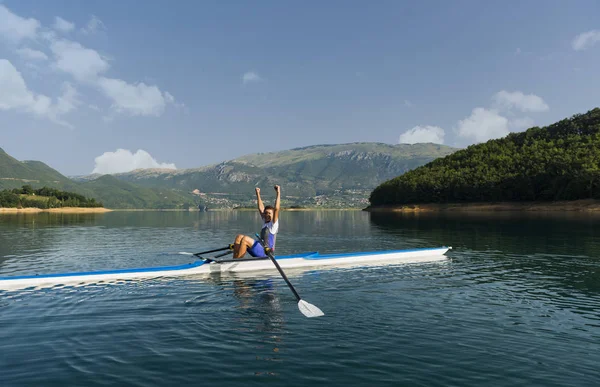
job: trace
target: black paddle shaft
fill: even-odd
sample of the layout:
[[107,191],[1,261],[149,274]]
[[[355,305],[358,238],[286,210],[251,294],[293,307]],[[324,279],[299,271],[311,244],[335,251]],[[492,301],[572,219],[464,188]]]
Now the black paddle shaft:
[[227,250],[231,250],[232,249],[232,245],[227,245],[229,246],[221,248],[217,249],[214,249],[212,250],[195,253],[193,254],[194,256],[198,256],[202,254],[206,254],[215,252]]
[[271,249],[266,246],[265,245],[264,241],[257,233],[256,235],[264,250],[268,257],[269,257],[276,267],[280,274],[283,278],[288,286],[292,291],[298,301],[302,300],[301,299],[301,298],[287,277],[274,257],[272,253]]

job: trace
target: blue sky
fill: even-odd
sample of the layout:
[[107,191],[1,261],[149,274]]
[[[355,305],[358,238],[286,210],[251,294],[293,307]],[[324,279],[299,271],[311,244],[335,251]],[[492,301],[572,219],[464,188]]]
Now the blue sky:
[[41,160],[66,175],[116,172],[152,166],[191,168],[211,164],[252,153],[277,151],[308,145],[359,142],[407,143],[434,142],[463,147],[536,125],[543,126],[600,105],[600,4],[597,0],[502,2],[460,1],[173,1],[60,1],[0,0],[0,147],[19,160]]

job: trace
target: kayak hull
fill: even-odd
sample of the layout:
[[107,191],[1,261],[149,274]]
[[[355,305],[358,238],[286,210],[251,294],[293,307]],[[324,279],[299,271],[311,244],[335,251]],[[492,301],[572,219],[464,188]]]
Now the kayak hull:
[[[165,277],[183,277],[183,276],[254,272],[259,271],[276,271],[275,267],[269,258],[258,258],[254,259],[227,260],[220,262],[200,260],[184,265],[88,272],[0,277],[0,290],[10,290],[96,283],[113,282]],[[280,256],[276,258],[282,269],[292,269],[333,267],[377,266],[391,264],[428,262],[446,259],[444,255],[452,247],[441,247],[406,250],[354,253],[326,254],[322,255],[317,252],[313,252],[284,256]]]

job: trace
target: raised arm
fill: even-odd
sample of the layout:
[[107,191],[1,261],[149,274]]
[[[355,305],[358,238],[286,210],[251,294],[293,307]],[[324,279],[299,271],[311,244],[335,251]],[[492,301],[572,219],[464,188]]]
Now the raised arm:
[[280,208],[280,197],[281,189],[279,185],[276,185],[274,188],[276,192],[276,198],[275,202],[274,209],[273,223],[277,222]]
[[264,205],[261,199],[260,192],[260,188],[256,186],[255,191],[256,193],[258,210],[261,216],[262,217],[263,217],[264,207]]

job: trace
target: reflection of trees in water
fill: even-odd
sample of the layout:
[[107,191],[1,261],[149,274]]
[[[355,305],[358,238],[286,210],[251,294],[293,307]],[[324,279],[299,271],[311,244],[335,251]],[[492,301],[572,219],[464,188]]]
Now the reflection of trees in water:
[[451,245],[454,249],[448,256],[470,263],[473,270],[494,271],[494,280],[517,278],[548,276],[549,283],[560,281],[561,287],[575,288],[585,291],[600,292],[600,216],[584,214],[526,213],[501,212],[467,214],[461,213],[371,213],[370,219],[374,226],[381,232],[402,237],[417,236],[431,245]]
[[60,237],[56,237],[57,232],[48,233],[42,230],[49,228],[60,231],[59,227],[83,226],[88,227],[97,226],[102,220],[105,214],[101,213],[76,214],[70,213],[52,213],[44,212],[42,213],[28,213],[0,214],[0,264],[17,255],[24,253],[30,255],[50,250],[55,251],[59,249],[60,242]]
[[70,213],[48,212],[42,212],[38,213],[16,213],[0,214],[0,227],[16,228],[18,227],[33,228],[47,226],[69,226],[73,225],[90,226],[96,225],[103,219],[106,213]]
[[584,254],[598,251],[600,246],[595,240],[600,231],[600,216],[546,214],[502,213],[471,214],[441,213],[434,214],[428,213],[370,213],[370,220],[377,228],[387,234],[414,234],[435,241],[440,244],[477,250],[496,250],[515,253],[544,253],[551,250],[555,254]]

